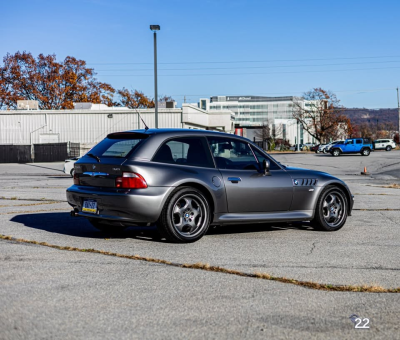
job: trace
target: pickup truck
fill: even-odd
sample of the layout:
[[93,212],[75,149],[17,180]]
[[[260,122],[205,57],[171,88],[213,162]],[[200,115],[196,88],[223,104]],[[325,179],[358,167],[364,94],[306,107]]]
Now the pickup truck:
[[373,151],[373,145],[371,140],[366,138],[350,138],[352,139],[347,139],[342,143],[337,144],[333,146],[330,150],[331,154],[336,157],[342,154],[352,154],[359,153],[364,156],[369,156],[370,152]]

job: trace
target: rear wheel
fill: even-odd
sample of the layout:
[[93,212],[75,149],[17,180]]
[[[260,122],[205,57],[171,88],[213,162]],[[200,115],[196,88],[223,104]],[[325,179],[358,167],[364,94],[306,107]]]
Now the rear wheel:
[[369,156],[370,152],[370,149],[366,148],[362,150],[361,153],[363,156]]
[[324,231],[334,231],[338,230],[343,227],[346,221],[348,213],[347,202],[346,196],[342,189],[338,187],[334,186],[328,186],[321,194],[317,202],[314,219],[310,222],[314,229]]
[[89,219],[89,221],[94,227],[103,232],[108,233],[118,233],[125,229],[125,227],[108,223],[106,221],[99,219]]
[[182,187],[173,192],[167,201],[164,207],[157,225],[159,232],[169,241],[174,242],[185,243],[194,242],[198,240],[207,232],[210,221],[210,210],[208,201],[200,190],[190,187]]
[[339,156],[340,154],[340,150],[339,149],[335,149],[332,151],[332,155],[335,157]]
[[74,177],[75,171],[73,167],[70,172],[71,177]]
[[392,149],[392,148],[389,144],[386,148],[386,151],[391,151]]

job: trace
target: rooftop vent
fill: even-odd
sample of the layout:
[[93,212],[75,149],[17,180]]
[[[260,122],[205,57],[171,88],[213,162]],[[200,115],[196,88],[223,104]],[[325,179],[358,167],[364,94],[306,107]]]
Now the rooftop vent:
[[17,100],[17,109],[20,110],[38,110],[38,101],[36,100]]

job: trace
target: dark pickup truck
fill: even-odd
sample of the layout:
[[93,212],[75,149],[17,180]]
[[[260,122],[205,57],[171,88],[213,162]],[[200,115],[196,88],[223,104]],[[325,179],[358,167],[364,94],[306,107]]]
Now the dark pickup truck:
[[346,139],[343,143],[337,144],[332,147],[330,151],[331,154],[336,157],[342,154],[354,154],[359,153],[364,156],[368,156],[373,150],[373,145],[371,140],[366,138],[352,138],[350,139]]

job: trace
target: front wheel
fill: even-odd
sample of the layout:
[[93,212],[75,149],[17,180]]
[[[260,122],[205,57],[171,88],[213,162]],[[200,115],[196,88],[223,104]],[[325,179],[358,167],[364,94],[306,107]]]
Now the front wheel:
[[389,144],[386,148],[386,151],[391,151],[392,149],[392,148]]
[[340,154],[340,150],[339,149],[335,149],[332,151],[332,154],[334,157],[338,157]]
[[312,227],[317,230],[326,231],[334,231],[338,230],[343,227],[346,221],[348,214],[348,209],[346,196],[342,189],[338,187],[334,186],[328,186],[321,194],[317,202],[314,219],[311,222]]
[[323,149],[323,153],[326,154],[327,154],[328,151],[325,149]]
[[361,153],[363,156],[369,156],[370,154],[370,149],[366,148],[362,150]]
[[173,192],[167,201],[164,207],[157,225],[159,231],[169,242],[186,243],[198,241],[207,231],[210,223],[210,209],[209,204],[203,193],[198,189],[190,187],[182,187]]

